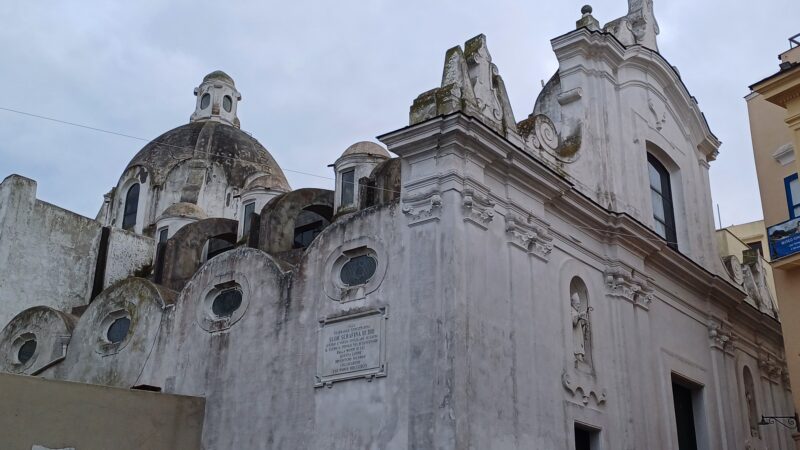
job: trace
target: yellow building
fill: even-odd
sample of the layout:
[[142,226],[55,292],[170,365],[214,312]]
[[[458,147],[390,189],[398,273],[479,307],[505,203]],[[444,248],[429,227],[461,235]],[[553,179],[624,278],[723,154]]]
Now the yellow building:
[[771,258],[776,293],[781,312],[787,362],[796,407],[800,405],[800,182],[798,178],[798,159],[795,152],[800,148],[800,34],[790,38],[790,49],[780,55],[780,68],[778,72],[750,86],[752,93],[746,97],[750,121],[752,140],[767,235],[767,246],[764,250],[765,256]]

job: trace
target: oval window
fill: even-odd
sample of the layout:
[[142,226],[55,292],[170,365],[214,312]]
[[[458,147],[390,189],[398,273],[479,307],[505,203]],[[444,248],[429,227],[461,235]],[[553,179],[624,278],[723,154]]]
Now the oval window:
[[217,295],[212,304],[212,312],[218,317],[222,318],[231,317],[236,310],[238,310],[242,302],[242,292],[236,289],[230,289],[225,291],[224,291]]
[[129,331],[131,320],[127,317],[121,317],[114,320],[107,330],[107,334],[106,336],[109,342],[116,344],[122,342],[127,336]]
[[365,284],[370,280],[375,273],[377,268],[377,262],[375,258],[367,255],[361,255],[350,259],[342,266],[340,274],[341,281],[348,286],[353,286]]
[[18,360],[20,364],[24,364],[28,362],[33,356],[37,347],[37,340],[29,339],[22,344],[19,349],[17,355]]
[[200,105],[201,109],[205,109],[209,106],[211,98],[209,93],[205,93],[201,98],[201,100]]
[[223,97],[223,107],[227,112],[231,112],[232,108],[232,99],[231,97],[227,95]]

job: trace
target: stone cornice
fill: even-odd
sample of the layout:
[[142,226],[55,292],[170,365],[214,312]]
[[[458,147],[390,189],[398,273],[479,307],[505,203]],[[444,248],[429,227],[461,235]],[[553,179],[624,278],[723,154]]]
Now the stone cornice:
[[[671,248],[652,230],[626,213],[609,211],[579,191],[567,180],[547,165],[473,118],[460,113],[454,114],[439,117],[377,137],[393,152],[404,158],[412,160],[427,152],[461,152],[464,156],[484,161],[503,171],[518,187],[527,189],[545,203],[545,209],[596,239],[609,245],[618,245],[638,256],[648,266],[670,276],[672,280],[701,298],[706,298],[737,316],[757,320],[779,337],[780,327],[778,322],[760,313],[744,303],[745,293],[726,280],[710,272],[686,256]],[[441,193],[446,191],[444,179],[461,180],[456,189],[464,191],[464,176],[448,173],[432,174],[424,179],[408,181],[421,193],[402,200],[406,214],[413,222],[428,219],[417,214],[427,215],[429,211],[441,209]],[[509,207],[508,200],[494,193],[481,197],[482,208],[489,204],[489,198],[501,210]],[[551,236],[569,240],[556,228],[550,228],[542,241],[549,248]],[[505,228],[516,230],[519,223],[515,222]],[[472,205],[475,206],[473,190]]]

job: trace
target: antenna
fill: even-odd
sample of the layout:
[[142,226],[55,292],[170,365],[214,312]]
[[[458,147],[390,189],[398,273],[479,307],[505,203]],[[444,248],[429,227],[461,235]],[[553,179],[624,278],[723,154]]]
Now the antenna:
[[722,226],[721,217],[719,203],[717,203],[717,209],[718,219],[719,229],[722,229]]

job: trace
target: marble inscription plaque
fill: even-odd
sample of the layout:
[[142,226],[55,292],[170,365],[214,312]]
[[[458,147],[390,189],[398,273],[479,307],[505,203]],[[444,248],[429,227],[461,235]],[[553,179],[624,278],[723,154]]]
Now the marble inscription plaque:
[[385,310],[380,309],[328,319],[320,322],[318,349],[318,365],[316,379],[316,386],[329,385],[336,381],[358,378],[365,378],[369,379],[379,376],[385,376],[385,323],[386,319]]

